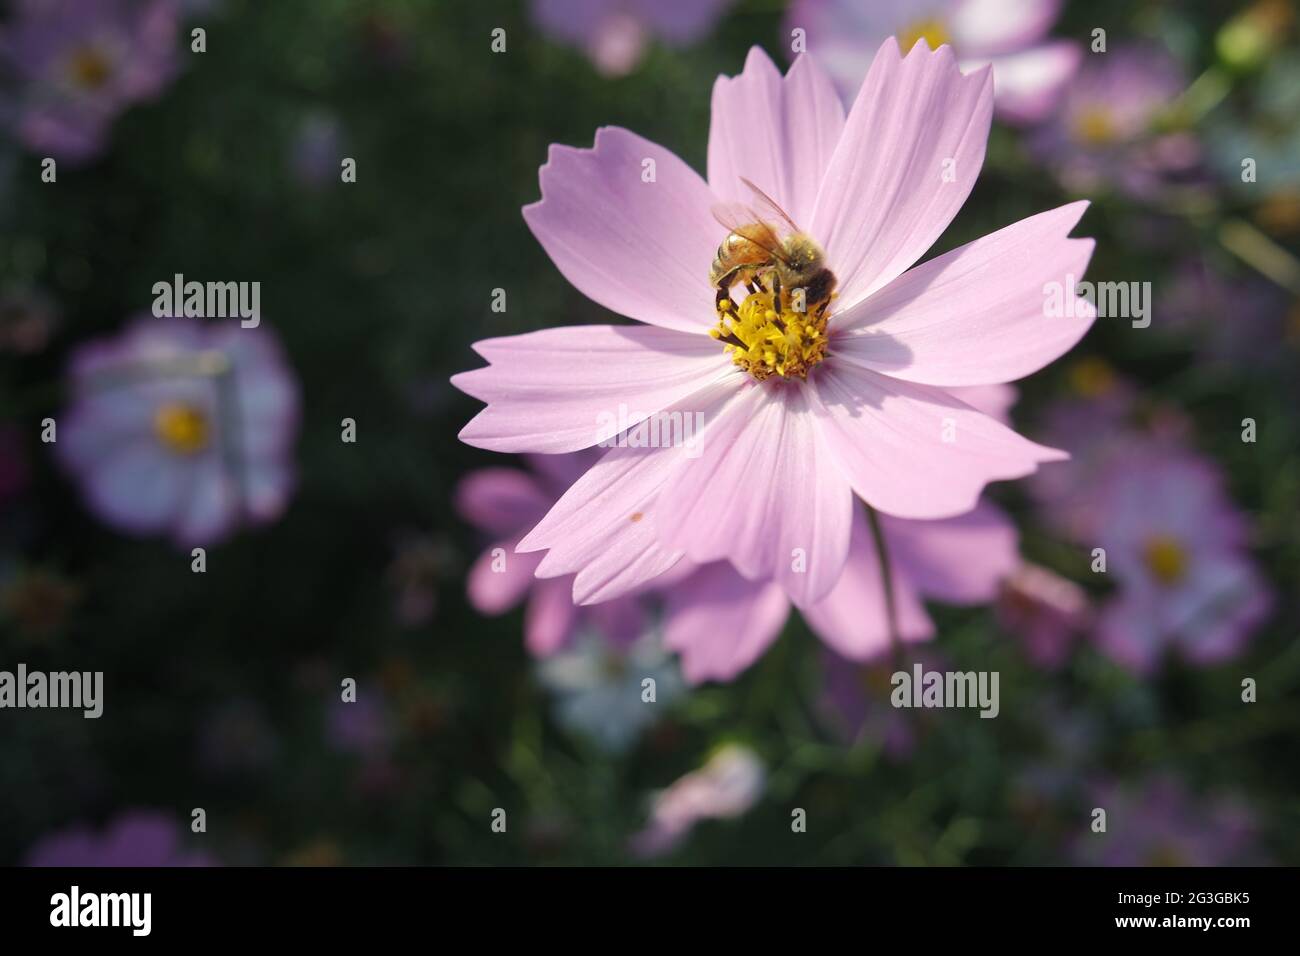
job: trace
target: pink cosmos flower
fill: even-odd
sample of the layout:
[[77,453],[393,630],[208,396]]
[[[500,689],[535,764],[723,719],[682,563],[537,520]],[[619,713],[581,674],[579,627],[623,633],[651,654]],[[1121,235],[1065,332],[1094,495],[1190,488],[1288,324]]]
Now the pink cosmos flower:
[[14,18],[0,30],[0,59],[16,79],[15,89],[0,110],[26,147],[70,163],[83,163],[95,157],[102,149],[113,120],[131,104],[156,98],[176,74],[178,6],[171,0],[19,0],[11,5]]
[[[987,501],[966,514],[940,521],[918,521],[879,516],[889,559],[898,639],[906,644],[932,639],[935,627],[923,607],[923,598],[961,605],[988,603],[996,597],[1000,581],[1015,570],[1019,562],[1016,530],[1006,515]],[[781,632],[791,609],[790,600],[778,583],[746,580],[723,560],[708,565],[665,590],[665,636],[668,647],[681,652],[684,676],[690,681],[730,680],[755,661]],[[811,629],[838,655],[853,661],[874,660],[890,651],[891,632],[880,564],[864,512],[855,506],[852,519],[849,555],[842,575],[828,596],[800,610]]]
[[[923,606],[923,598],[966,606],[993,601],[1001,581],[1019,565],[1016,530],[1003,511],[985,501],[967,514],[944,520],[919,521],[879,516],[889,564],[897,637],[903,644],[930,640],[935,629]],[[770,581],[748,581],[723,560],[691,571],[686,560],[653,586],[664,594],[664,629],[667,646],[680,652],[687,681],[731,680],[756,660],[781,633],[792,606],[782,587]],[[802,610],[805,620],[836,657],[856,662],[877,660],[891,650],[891,621],[875,542],[861,508],[853,508],[849,557],[839,581],[826,597]],[[952,389],[969,404],[1005,424],[1017,391],[1009,385]]]
[[1139,672],[1151,671],[1166,648],[1177,648],[1187,661],[1205,666],[1239,655],[1258,625],[1266,619],[1273,606],[1273,594],[1245,552],[1247,524],[1224,493],[1221,473],[1211,462],[1184,451],[1153,446],[1146,449],[1131,448],[1122,460],[1114,460],[1101,480],[1096,544],[1106,549],[1108,572],[1118,578],[1121,591],[1101,613],[1097,636],[1102,649],[1119,662]]
[[529,597],[525,618],[525,644],[533,654],[547,656],[565,646],[584,622],[615,643],[628,644],[640,637],[646,628],[642,606],[634,598],[623,598],[585,609],[575,607],[570,596],[573,585],[570,578],[534,581],[541,555],[515,552],[520,538],[543,517],[568,486],[596,460],[594,452],[571,455],[537,455],[527,457],[533,473],[511,468],[484,468],[471,473],[461,480],[455,495],[456,508],[466,521],[493,536],[494,541],[473,564],[467,582],[468,601],[482,614],[499,616]]
[[544,33],[559,41],[582,49],[600,72],[608,76],[621,76],[633,70],[641,60],[651,40],[657,38],[671,45],[682,46],[703,38],[735,0],[530,0],[532,18]]
[[[631,442],[608,449],[519,544],[520,551],[549,551],[536,570],[542,578],[574,574],[574,599],[587,604],[626,593],[687,558],[700,565],[728,559],[747,580],[775,579],[798,606],[811,606],[831,592],[850,558],[854,493],[881,512],[912,519],[944,518],[970,512],[987,482],[1023,476],[1064,454],[1030,442],[946,390],[951,387],[1003,383],[1030,374],[1074,346],[1095,318],[1083,300],[1064,318],[1044,318],[1043,286],[1084,272],[1094,243],[1067,237],[1087,205],[1075,203],[1032,217],[910,269],[946,228],[970,192],[983,158],[993,106],[989,70],[963,75],[951,50],[918,44],[905,58],[892,38],[883,45],[847,118],[828,77],[805,56],[783,78],[763,52],[752,50],[742,75],[715,83],[707,183],[670,152],[623,129],[602,128],[591,150],[554,146],[540,175],[543,199],[524,210],[524,218],[563,274],[590,298],[644,324],[557,328],[476,343],[489,366],[455,376],[452,384],[488,404],[460,433],[470,445],[503,452],[571,452],[634,434],[639,423],[695,413],[706,423],[694,442]],[[710,213],[718,201],[750,198],[743,177],[767,192],[822,248],[839,284],[827,313],[806,313],[758,288],[731,310],[749,325],[727,327],[707,275],[726,231]]]
[[80,345],[69,365],[70,406],[58,422],[58,439],[53,448],[60,462],[80,486],[89,507],[105,522],[128,533],[143,535],[167,533],[182,547],[215,544],[243,526],[273,522],[285,511],[295,483],[293,450],[300,410],[299,387],[275,334],[267,326],[244,328],[232,321],[203,323],[187,318],[158,318],[145,315],[131,322],[120,334]]
[[870,54],[888,35],[896,37],[904,51],[923,38],[933,48],[950,42],[965,71],[991,64],[994,72],[995,103],[999,116],[1010,123],[1039,122],[1052,111],[1083,57],[1079,43],[1067,40],[1048,41],[1045,37],[1059,16],[1064,0],[870,0],[794,0],[785,19],[787,38],[796,27],[805,30],[807,49],[821,59],[842,91],[850,94],[869,59]]
[[1066,93],[1058,111],[1034,133],[1029,143],[1034,153],[1053,167],[1064,186],[1081,193],[1092,193],[1113,186],[1135,198],[1147,198],[1178,177],[1188,176],[1200,162],[1199,147],[1194,137],[1185,133],[1156,134],[1156,122],[1187,86],[1181,64],[1163,46],[1132,44],[1091,55]]

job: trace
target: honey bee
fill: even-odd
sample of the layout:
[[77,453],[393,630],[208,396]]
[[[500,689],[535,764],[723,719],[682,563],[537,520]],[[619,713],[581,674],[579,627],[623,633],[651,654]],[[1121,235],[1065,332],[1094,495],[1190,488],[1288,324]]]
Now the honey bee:
[[770,277],[772,291],[778,304],[784,302],[782,290],[804,289],[804,311],[815,315],[828,304],[836,284],[836,276],[826,267],[824,252],[816,242],[793,222],[791,218],[775,201],[752,182],[741,177],[756,199],[753,206],[742,203],[721,203],[713,207],[714,218],[730,231],[718,249],[710,270],[709,282],[717,288],[717,307],[721,309],[734,283],[744,283],[751,293],[758,291],[754,284]]

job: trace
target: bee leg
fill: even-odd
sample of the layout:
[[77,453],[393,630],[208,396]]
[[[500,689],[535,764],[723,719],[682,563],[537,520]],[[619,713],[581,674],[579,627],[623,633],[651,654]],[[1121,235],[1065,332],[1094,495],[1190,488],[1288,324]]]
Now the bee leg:
[[715,301],[715,311],[721,311],[724,302],[730,298],[730,293],[729,288],[719,285]]
[[782,301],[782,290],[779,275],[774,271],[772,274],[772,285],[774,297],[774,302],[777,307],[777,312],[781,311]]

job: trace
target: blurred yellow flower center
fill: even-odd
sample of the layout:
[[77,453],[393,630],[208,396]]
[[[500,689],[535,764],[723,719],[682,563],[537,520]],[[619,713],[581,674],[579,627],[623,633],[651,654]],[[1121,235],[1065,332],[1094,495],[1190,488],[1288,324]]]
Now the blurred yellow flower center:
[[1106,394],[1114,384],[1115,378],[1112,368],[1104,361],[1098,358],[1091,357],[1079,360],[1072,365],[1069,372],[1069,381],[1074,390],[1084,397],[1093,398]]
[[784,378],[805,378],[809,370],[825,358],[828,341],[826,334],[827,316],[824,307],[812,315],[791,308],[784,295],[778,304],[773,292],[764,288],[751,294],[738,306],[728,297],[721,302],[718,324],[709,334],[724,343],[724,350],[731,355],[734,364],[744,369],[760,382],[774,374]]
[[97,89],[107,81],[111,73],[111,65],[107,58],[93,47],[85,47],[74,54],[71,60],[70,72],[75,84],[87,89]]
[[1143,556],[1150,571],[1161,585],[1173,585],[1182,579],[1186,571],[1187,559],[1186,552],[1176,539],[1167,535],[1156,535],[1148,540],[1143,550]]
[[208,445],[210,428],[207,416],[201,409],[182,403],[167,403],[158,408],[154,417],[155,434],[167,449],[180,454],[193,454],[202,450]]
[[950,38],[945,24],[938,17],[927,17],[914,22],[899,34],[900,46],[904,53],[908,52],[919,40],[924,39],[933,51],[942,45],[949,42]]
[[1117,133],[1111,112],[1106,106],[1098,104],[1086,108],[1077,115],[1074,125],[1075,139],[1086,145],[1098,146],[1109,144],[1115,140]]

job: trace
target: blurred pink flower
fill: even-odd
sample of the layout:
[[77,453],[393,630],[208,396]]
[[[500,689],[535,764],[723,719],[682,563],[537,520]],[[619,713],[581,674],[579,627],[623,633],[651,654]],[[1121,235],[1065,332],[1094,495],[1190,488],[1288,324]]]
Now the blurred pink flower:
[[785,37],[797,28],[805,30],[807,50],[823,62],[842,92],[850,96],[870,62],[871,53],[891,34],[905,51],[921,39],[933,48],[950,43],[960,60],[961,69],[968,71],[988,65],[993,67],[995,102],[999,116],[1010,123],[1030,123],[1042,120],[1053,110],[1083,57],[1079,43],[1069,40],[1047,40],[1047,34],[1059,16],[1064,0],[794,0],[785,18]]
[[78,348],[69,367],[71,406],[57,422],[58,438],[53,447],[61,463],[78,483],[90,507],[108,524],[139,535],[167,533],[183,547],[216,544],[244,523],[259,524],[276,520],[288,504],[294,481],[292,450],[299,419],[298,386],[273,333],[266,327],[242,328],[235,322],[200,323],[189,319],[144,317],[113,338],[97,340]]
[[633,70],[641,60],[650,42],[656,38],[671,46],[684,46],[703,38],[736,0],[530,0],[531,17],[545,35],[555,40],[581,49],[601,73],[607,76],[621,76]]
[[137,810],[125,813],[110,823],[103,831],[97,832],[85,827],[74,827],[42,838],[28,852],[23,865],[37,867],[189,867],[214,865],[214,861],[204,852],[187,850],[181,843],[182,828],[175,819],[157,812]]
[[730,819],[743,815],[758,801],[765,787],[765,770],[757,754],[746,746],[731,744],[718,749],[702,767],[683,776],[654,798],[649,823],[631,841],[632,852],[639,857],[657,857],[670,852],[682,842],[698,822],[711,819]]
[[1110,867],[1197,866],[1249,865],[1261,861],[1255,846],[1256,823],[1248,807],[1234,799],[1220,796],[1201,799],[1190,794],[1183,782],[1169,775],[1158,775],[1136,784],[1105,784],[1095,788],[1091,798],[1095,806],[1106,810],[1106,833],[1090,832],[1074,841],[1070,853],[1075,863]]
[[1069,85],[1061,105],[1049,121],[1036,130],[1030,141],[1032,151],[1055,170],[1065,187],[1087,195],[1111,186],[1137,198],[1149,198],[1169,182],[1196,170],[1201,152],[1192,134],[1156,130],[1157,121],[1186,87],[1183,69],[1164,46],[1134,44],[1089,54],[1077,77]]
[[1087,628],[1089,621],[1089,607],[1086,593],[1079,586],[1047,569],[1031,564],[1024,564],[1004,580],[996,605],[1000,625],[1020,639],[1030,660],[1043,668],[1056,668],[1065,662],[1075,638]]
[[26,148],[71,163],[85,162],[101,152],[110,124],[131,104],[156,97],[176,73],[178,9],[173,0],[15,0],[13,18],[0,31],[0,57],[17,78],[16,93],[4,105],[4,114]]
[[1117,661],[1137,671],[1151,671],[1166,648],[1176,648],[1186,660],[1203,666],[1239,655],[1255,629],[1270,614],[1273,594],[1245,552],[1247,529],[1245,519],[1226,497],[1220,470],[1213,463],[1190,452],[1154,447],[1129,449],[1124,456],[1111,459],[1098,488],[1095,545],[1106,549],[1107,571],[1118,580],[1119,592],[1101,611],[1097,636],[1101,648]]
[[567,645],[578,629],[586,624],[614,643],[626,646],[641,637],[647,624],[638,599],[625,597],[584,608],[575,607],[571,594],[575,585],[572,575],[533,578],[543,560],[540,554],[516,552],[521,537],[545,515],[569,485],[595,461],[596,453],[590,451],[569,455],[527,455],[533,473],[512,468],[496,467],[480,469],[464,476],[455,493],[455,506],[464,520],[493,537],[493,542],[472,565],[467,582],[467,597],[480,614],[499,615],[515,607],[527,596],[528,603],[525,615],[525,643],[530,652],[544,657]]
[[[987,482],[1026,475],[1063,454],[1028,441],[947,391],[949,387],[999,384],[1030,374],[1074,346],[1095,318],[1082,299],[1067,318],[1044,318],[1043,285],[1085,272],[1093,241],[1066,238],[1086,207],[1080,202],[1035,216],[908,270],[945,229],[965,200],[981,165],[993,106],[989,71],[963,76],[951,51],[916,46],[905,59],[892,39],[880,49],[847,121],[827,76],[805,56],[783,78],[762,51],[752,50],[742,76],[719,79],[714,89],[708,184],[671,153],[619,128],[601,128],[591,151],[555,146],[541,172],[543,199],[523,211],[528,224],[564,275],[588,296],[647,325],[559,327],[475,344],[489,366],[454,376],[455,386],[488,404],[461,432],[462,441],[491,450],[559,453],[591,447],[662,412],[696,413],[707,423],[696,447],[613,447],[575,483],[518,548],[549,552],[538,567],[543,575],[576,573],[574,598],[582,604],[610,599],[654,579],[685,556],[700,564],[726,559],[748,580],[776,579],[796,604],[810,606],[831,592],[849,559],[854,492],[882,512],[906,518],[947,518],[972,510]],[[725,230],[710,215],[717,200],[748,197],[742,176],[759,184],[822,244],[839,284],[824,359],[799,376],[752,376],[738,361],[766,362],[760,349],[728,354],[717,340],[716,291],[705,278]],[[784,313],[783,345],[802,355],[810,338],[790,346],[797,313]],[[620,405],[635,410],[615,428],[607,423]]]
[[1086,541],[1095,532],[1097,485],[1097,476],[1109,459],[1118,454],[1134,434],[1131,421],[1136,407],[1136,391],[1116,377],[1109,367],[1095,360],[1084,360],[1071,368],[1071,377],[1081,386],[1077,394],[1053,402],[1044,409],[1038,434],[1061,444],[1070,453],[1070,460],[1050,469],[1042,469],[1028,479],[1026,486],[1038,505],[1039,515],[1046,526],[1076,541]]

